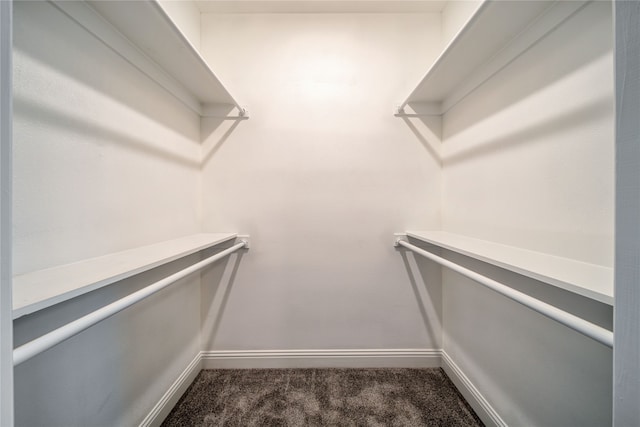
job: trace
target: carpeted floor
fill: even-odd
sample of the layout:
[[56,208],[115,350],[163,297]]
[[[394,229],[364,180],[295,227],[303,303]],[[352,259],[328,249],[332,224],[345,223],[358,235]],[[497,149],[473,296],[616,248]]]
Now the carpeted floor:
[[163,427],[260,426],[482,426],[481,422],[453,385],[441,368],[427,369],[289,369],[233,370],[203,370],[163,423]]

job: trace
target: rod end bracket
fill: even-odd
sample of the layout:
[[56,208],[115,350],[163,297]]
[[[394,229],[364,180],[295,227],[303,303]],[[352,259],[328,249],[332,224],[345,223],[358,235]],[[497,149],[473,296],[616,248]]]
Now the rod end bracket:
[[396,247],[400,247],[400,241],[408,242],[408,238],[406,233],[394,233],[394,239],[393,246]]
[[244,249],[248,250],[250,247],[250,235],[237,235],[238,243],[244,243]]
[[250,117],[248,108],[246,107],[248,106],[241,106],[239,107],[238,108],[238,116],[241,118],[247,119]]

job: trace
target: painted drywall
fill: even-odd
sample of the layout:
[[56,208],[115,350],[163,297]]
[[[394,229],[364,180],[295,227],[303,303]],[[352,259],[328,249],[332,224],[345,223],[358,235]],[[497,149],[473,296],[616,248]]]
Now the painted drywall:
[[194,1],[190,0],[159,0],[160,5],[167,14],[180,30],[193,46],[196,50],[200,51],[200,35],[201,31],[200,24],[200,10]]
[[481,0],[465,0],[448,1],[442,12],[442,42],[444,46],[448,45],[481,4]]
[[[614,150],[613,137],[613,79],[611,3],[593,2],[466,98],[443,117],[443,228],[447,231],[608,266],[612,266]],[[443,308],[444,350],[460,367],[509,425],[580,426],[611,424],[612,354],[611,350],[448,271],[443,270]],[[613,309],[527,279],[507,276],[505,283],[610,328]],[[488,268],[488,274],[505,276],[500,270]],[[471,263],[462,257],[449,254],[456,261]],[[488,267],[470,263],[476,269]]]
[[18,274],[179,237],[199,231],[197,202],[199,197],[199,117],[184,108],[178,101],[83,30],[51,5],[23,4],[16,7],[14,65],[14,133],[15,137],[14,166],[14,273]]
[[443,228],[448,231],[607,266],[613,266],[613,181],[614,177],[613,112],[613,70],[610,2],[597,2],[588,6],[532,49],[469,96],[443,119]]
[[[422,279],[416,266],[393,248],[393,232],[411,228],[435,228],[439,227],[440,169],[435,138],[417,139],[414,128],[392,114],[393,104],[416,83],[440,49],[440,15],[436,14],[202,14],[202,52],[224,82],[250,107],[251,120],[234,123],[203,119],[203,230],[237,230],[251,235],[252,246],[221,299],[210,294],[215,291],[204,279],[204,350],[383,348],[440,348],[440,288],[432,276]],[[221,301],[219,312],[210,308],[214,301]]]
[[[172,286],[18,366],[15,371],[15,406],[17,427],[54,426],[82,427],[89,426],[134,426],[140,423],[198,353],[200,348],[199,325],[200,278],[196,275],[177,282]],[[15,343],[19,345],[193,264],[200,259],[198,255],[192,255],[164,266],[30,315],[14,320]]]
[[[16,274],[123,250],[198,232],[199,164],[199,117],[47,2],[15,2],[14,91],[14,264]],[[15,373],[16,426],[90,426],[137,425],[199,351],[199,279],[196,275],[19,366]],[[137,289],[194,261],[197,255],[15,321],[15,342],[21,343]]]

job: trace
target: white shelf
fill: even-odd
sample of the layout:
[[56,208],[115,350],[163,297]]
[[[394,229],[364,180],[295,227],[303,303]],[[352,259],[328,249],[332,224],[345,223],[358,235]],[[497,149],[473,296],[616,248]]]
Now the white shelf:
[[167,14],[157,0],[115,1],[71,1],[53,0],[52,2],[57,8],[131,64],[174,95],[202,117],[205,111],[213,105],[226,105],[231,108],[240,106],[220,81],[204,59]]
[[417,86],[406,99],[403,105],[419,103],[429,105],[430,109],[435,108],[441,114],[516,58],[582,7],[587,1],[524,0],[518,1],[484,0],[465,24],[432,65]]
[[14,276],[13,281],[13,319],[17,318],[51,306],[165,264],[180,258],[231,240],[236,237],[236,233],[217,233],[213,234],[198,234],[90,259],[74,263]]
[[613,269],[606,267],[519,248],[440,231],[415,231],[406,233],[410,237],[494,265],[592,299],[613,306]]

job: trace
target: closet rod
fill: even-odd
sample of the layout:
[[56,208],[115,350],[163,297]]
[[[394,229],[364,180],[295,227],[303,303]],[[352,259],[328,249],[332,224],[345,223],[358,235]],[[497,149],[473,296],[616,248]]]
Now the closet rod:
[[154,294],[181,279],[243,248],[248,247],[248,242],[244,240],[235,245],[184,269],[129,295],[88,314],[18,347],[13,350],[13,364],[16,366],[68,339],[140,301]]
[[579,317],[511,288],[503,284],[443,258],[400,239],[396,239],[396,246],[402,246],[420,255],[461,274],[466,277],[494,291],[576,331],[608,347],[613,348],[613,333],[608,330]]

